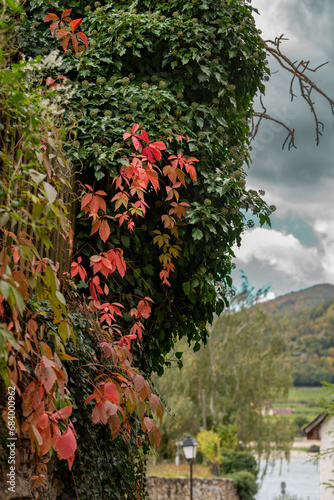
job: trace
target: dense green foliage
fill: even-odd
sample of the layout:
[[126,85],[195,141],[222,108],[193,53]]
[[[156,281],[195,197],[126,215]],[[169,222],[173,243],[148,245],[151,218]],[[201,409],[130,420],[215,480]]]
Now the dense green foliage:
[[221,472],[227,474],[228,474],[245,470],[253,474],[257,478],[259,470],[257,462],[255,458],[251,453],[247,452],[237,452],[231,450],[231,451],[223,455],[223,460],[221,463]]
[[[257,32],[252,15],[252,7],[239,0],[227,2],[166,1],[118,2],[109,1],[87,6],[81,1],[49,1],[47,7],[42,0],[31,0],[27,5],[27,18],[20,28],[23,52],[30,56],[56,48],[59,42],[51,38],[47,25],[41,22],[47,11],[59,13],[65,8],[73,7],[74,17],[83,17],[82,29],[88,36],[89,48],[79,55],[67,52],[63,66],[58,71],[77,82],[77,90],[67,114],[76,123],[68,139],[68,153],[80,169],[80,181],[103,186],[108,193],[112,192],[111,182],[118,170],[117,157],[129,151],[121,138],[133,122],[141,123],[152,138],[160,137],[169,144],[168,153],[177,153],[181,146],[175,135],[189,136],[182,142],[182,152],[199,158],[197,184],[187,181],[187,189],[181,191],[181,199],[190,203],[185,226],[178,226],[179,235],[174,241],[181,246],[181,255],[171,276],[171,288],[162,287],[159,278],[159,251],[152,241],[152,230],[162,229],[161,214],[166,212],[166,204],[159,193],[148,192],[149,216],[143,225],[138,224],[132,235],[116,226],[112,228],[112,244],[125,247],[125,258],[133,262],[133,273],[112,284],[112,293],[126,300],[127,294],[134,293],[138,296],[150,295],[156,303],[141,349],[137,351],[137,361],[148,373],[153,369],[161,373],[167,355],[178,336],[194,342],[196,350],[207,337],[206,324],[212,321],[214,313],[221,313],[226,303],[226,289],[231,285],[232,247],[235,242],[240,243],[242,233],[247,226],[246,211],[259,216],[261,225],[269,221],[270,210],[256,192],[245,190],[244,161],[248,159],[247,138],[249,130],[247,120],[251,117],[253,97],[258,90],[264,90],[263,81],[267,76],[263,43]],[[87,244],[87,222],[80,220],[77,229],[77,244],[88,257],[92,249]]]

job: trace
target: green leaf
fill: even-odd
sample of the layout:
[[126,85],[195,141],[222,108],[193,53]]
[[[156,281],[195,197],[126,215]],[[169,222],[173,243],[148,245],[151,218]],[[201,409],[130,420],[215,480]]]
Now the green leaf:
[[8,282],[4,281],[0,281],[0,292],[3,297],[7,300],[8,300],[10,293],[10,285]]
[[30,169],[29,171],[29,175],[32,179],[37,185],[47,177],[47,175],[39,172],[33,169]]
[[204,120],[200,117],[195,117],[196,124],[202,129],[204,125]]
[[154,269],[152,265],[151,264],[147,264],[143,269],[144,273],[145,273],[150,276],[153,276],[154,274]]
[[194,240],[201,240],[203,237],[203,233],[200,229],[196,228],[195,227],[192,231],[192,236]]
[[184,282],[182,285],[184,292],[186,295],[190,295],[189,294],[191,290],[191,284],[188,280],[188,282]]
[[43,181],[43,185],[46,195],[47,198],[50,204],[52,204],[55,200],[57,196],[57,192],[55,188],[50,184],[47,182]]
[[58,332],[61,338],[64,343],[66,342],[71,333],[71,329],[69,324],[65,321],[62,321],[58,326]]
[[18,347],[18,346],[17,342],[13,336],[7,329],[2,326],[0,326],[0,333],[2,336],[2,337],[7,339],[13,347],[17,349]]
[[56,291],[56,294],[55,294],[59,301],[64,305],[66,305],[66,301],[62,293],[58,291]]
[[129,248],[131,243],[131,241],[129,237],[124,235],[121,236],[121,241],[122,245],[126,248]]
[[198,352],[200,350],[201,346],[199,342],[196,342],[193,348],[194,353],[195,352]]
[[209,76],[211,76],[211,72],[209,67],[205,66],[200,66],[201,71],[206,75]]

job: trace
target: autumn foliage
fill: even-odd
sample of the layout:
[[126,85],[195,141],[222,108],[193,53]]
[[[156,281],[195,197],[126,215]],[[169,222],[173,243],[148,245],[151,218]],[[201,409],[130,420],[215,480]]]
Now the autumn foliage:
[[[72,42],[73,48],[76,53],[84,50],[84,47],[80,43],[84,45],[88,49],[88,42],[87,37],[82,31],[76,32],[75,31],[81,23],[82,18],[74,20],[72,20],[70,16],[72,9],[67,9],[62,12],[60,19],[56,14],[52,13],[48,13],[44,18],[44,22],[48,22],[52,21],[50,25],[50,30],[53,38],[57,30],[56,36],[57,40],[62,40],[62,46],[65,52],[67,51],[70,39]],[[66,22],[69,26],[69,29],[66,29]]]
[[[73,464],[77,442],[76,431],[71,421],[72,409],[67,377],[62,361],[77,363],[79,359],[66,353],[66,344],[69,339],[76,345],[76,336],[67,311],[72,307],[60,290],[60,283],[68,280],[66,275],[60,276],[57,271],[59,265],[38,254],[34,243],[22,230],[18,234],[8,231],[4,224],[1,229],[4,236],[1,254],[2,277],[0,283],[0,314],[8,352],[8,362],[4,377],[8,385],[14,386],[22,399],[23,422],[19,431],[28,433],[32,448],[41,456],[47,455],[53,447],[59,459],[67,460],[70,469]],[[161,422],[163,414],[163,406],[144,378],[132,364],[132,342],[140,343],[145,327],[145,321],[150,317],[154,301],[151,297],[130,297],[128,304],[121,304],[110,295],[108,283],[114,274],[123,278],[127,270],[127,261],[122,248],[110,246],[108,250],[92,255],[87,266],[79,254],[71,261],[70,278],[88,283],[89,302],[77,305],[94,323],[105,360],[109,361],[108,371],[96,364],[96,380],[88,380],[93,390],[84,402],[92,407],[92,423],[108,425],[113,439],[121,433],[125,440],[131,431],[131,416],[136,415],[152,446],[156,449],[160,441],[160,433],[152,418],[154,414]],[[178,237],[178,226],[186,215],[188,204],[180,201],[180,188],[186,188],[186,174],[196,181],[195,158],[165,154],[166,146],[163,142],[150,142],[148,135],[144,130],[138,133],[139,125],[132,126],[132,134],[124,133],[123,140],[131,139],[135,150],[123,159],[118,175],[113,180],[114,195],[107,201],[107,193],[87,185],[81,199],[81,211],[91,223],[90,235],[101,239],[104,243],[108,242],[111,224],[125,225],[131,235],[137,220],[146,217],[150,208],[145,200],[149,190],[162,191],[169,210],[161,218],[162,230],[155,230],[152,239],[160,249],[160,278],[163,285],[169,285],[168,278],[182,249],[171,241],[173,236]],[[50,171],[50,180],[46,183],[44,173],[32,173],[35,188],[40,191],[40,209],[36,208],[36,198],[31,194],[32,212],[41,214],[48,206],[55,209],[60,198],[54,176]],[[52,311],[55,342],[50,342],[41,316],[30,304],[30,300],[47,300]],[[43,161],[48,163],[56,156],[49,152],[50,145],[44,140],[41,151],[36,152],[42,170]],[[40,463],[40,473],[33,476],[34,486],[44,485],[46,461]],[[72,239],[70,226],[63,213],[58,216],[64,230],[61,237]],[[126,311],[132,320],[131,326],[125,331],[117,322]],[[29,278],[25,277],[28,264]],[[70,251],[65,259],[71,258]]]

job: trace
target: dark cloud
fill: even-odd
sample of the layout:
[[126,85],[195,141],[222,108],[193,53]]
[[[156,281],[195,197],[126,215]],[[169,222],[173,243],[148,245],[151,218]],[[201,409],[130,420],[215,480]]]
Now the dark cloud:
[[[334,282],[334,220],[332,216],[332,193],[334,189],[334,165],[333,116],[326,100],[314,93],[313,97],[318,115],[326,126],[318,148],[315,143],[315,133],[313,116],[300,95],[291,103],[289,89],[291,77],[273,59],[269,58],[272,77],[267,86],[264,101],[269,114],[283,121],[296,130],[296,149],[282,151],[282,144],[286,136],[285,131],[269,121],[263,122],[253,146],[253,162],[248,172],[248,183],[251,188],[267,190],[266,201],[277,206],[277,211],[272,219],[273,231],[255,232],[256,238],[245,235],[237,263],[237,269],[244,269],[249,278],[250,283],[256,286],[271,284],[275,293],[284,293],[321,282]],[[329,64],[321,68],[315,73],[309,71],[309,78],[334,99],[334,61],[332,43],[332,26],[334,18],[334,0],[253,0],[253,4],[261,13],[258,22],[265,38],[273,39],[283,33],[290,40],[283,43],[281,49],[293,61],[299,60],[310,61],[310,67],[314,68],[328,60]],[[237,270],[234,275],[237,285],[239,280]],[[280,245],[278,249],[275,245],[276,239]]]
[[293,0],[286,5],[286,11],[288,14],[290,21],[289,25],[291,30],[296,32],[312,46],[314,51],[319,51],[331,58],[333,57],[332,42],[332,31],[334,15],[334,2],[331,0]]

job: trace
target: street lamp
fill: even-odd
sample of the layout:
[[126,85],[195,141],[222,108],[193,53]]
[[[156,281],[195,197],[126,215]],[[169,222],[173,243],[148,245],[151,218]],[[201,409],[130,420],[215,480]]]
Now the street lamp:
[[183,450],[185,458],[190,461],[190,499],[193,500],[192,479],[192,469],[193,461],[195,460],[198,443],[195,441],[188,435],[185,439],[182,445]]

